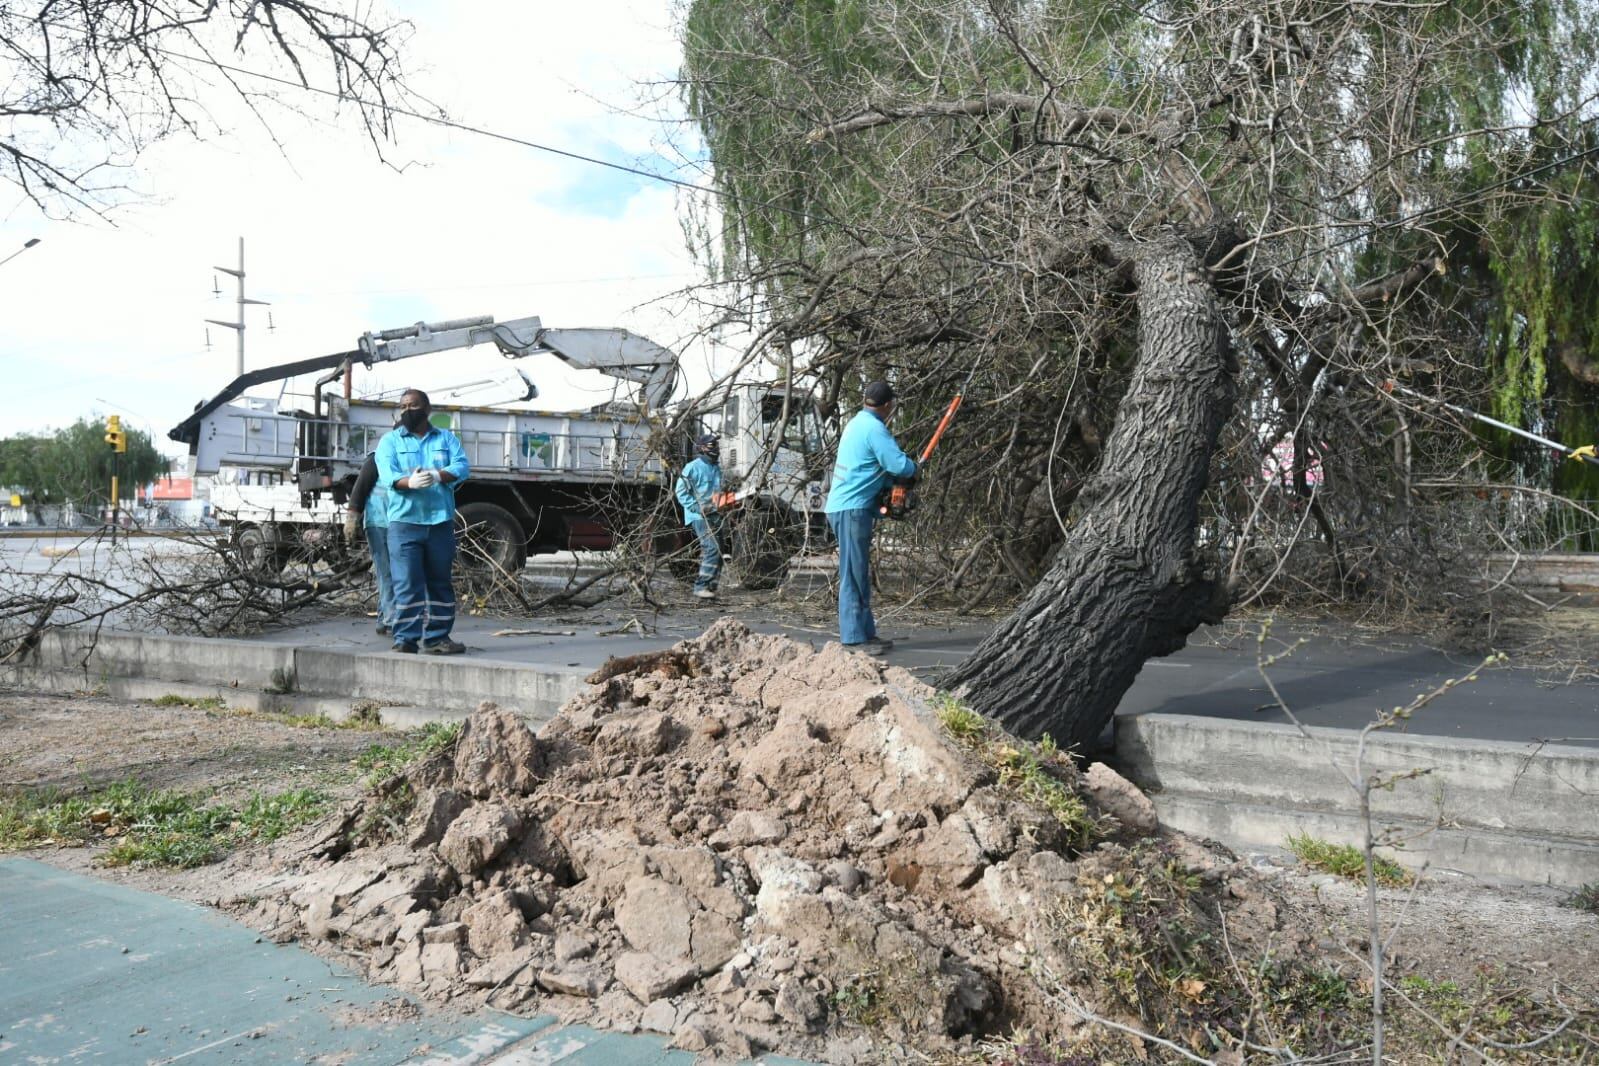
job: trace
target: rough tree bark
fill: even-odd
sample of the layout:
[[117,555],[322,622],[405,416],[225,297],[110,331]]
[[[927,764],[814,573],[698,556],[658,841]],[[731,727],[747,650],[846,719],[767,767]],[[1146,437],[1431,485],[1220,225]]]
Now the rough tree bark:
[[1235,393],[1229,335],[1218,311],[1212,284],[1187,241],[1170,240],[1138,247],[1133,254],[1139,316],[1139,357],[1098,470],[1082,491],[1078,516],[1052,567],[1017,610],[943,680],[974,707],[1024,738],[1050,735],[1063,746],[1084,745],[1096,739],[1147,658],[1179,651],[1197,625],[1225,615],[1225,598],[1195,552],[1199,505],[1221,429],[1232,410]]

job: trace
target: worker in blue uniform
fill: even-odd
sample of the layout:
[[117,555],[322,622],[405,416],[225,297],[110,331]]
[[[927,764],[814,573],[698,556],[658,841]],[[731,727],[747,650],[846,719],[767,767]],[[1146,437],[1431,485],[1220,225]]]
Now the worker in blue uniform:
[[388,548],[394,588],[395,616],[392,628],[393,651],[406,653],[461,654],[466,648],[450,638],[455,618],[455,599],[450,571],[457,550],[454,526],[456,488],[469,474],[469,463],[455,433],[431,425],[431,407],[427,394],[411,388],[401,396],[399,426],[381,438],[377,452],[379,483],[389,490]]
[[721,516],[718,502],[722,489],[722,476],[719,464],[719,440],[714,434],[704,434],[695,440],[696,457],[684,467],[675,483],[675,493],[684,513],[684,521],[696,535],[701,551],[700,567],[693,589],[693,596],[702,599],[715,599],[722,561],[718,537],[721,526]]
[[349,496],[344,527],[346,543],[353,548],[355,539],[364,529],[378,592],[379,620],[375,631],[380,635],[390,635],[395,621],[395,605],[391,566],[387,548],[389,492],[379,481],[375,452],[368,454]]
[[825,509],[838,543],[838,605],[840,640],[845,646],[881,656],[892,648],[892,642],[878,637],[871,607],[870,546],[881,494],[893,481],[913,481],[917,473],[916,462],[903,452],[886,426],[895,408],[895,392],[886,381],[874,381],[863,390],[864,409],[851,419],[843,431]]

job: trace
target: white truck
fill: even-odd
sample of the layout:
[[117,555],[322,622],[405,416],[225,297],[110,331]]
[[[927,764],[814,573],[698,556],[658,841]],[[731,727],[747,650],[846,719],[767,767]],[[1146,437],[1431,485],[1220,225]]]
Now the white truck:
[[[771,386],[749,385],[719,390],[715,406],[668,406],[679,368],[672,351],[622,329],[546,329],[536,316],[501,322],[482,316],[366,333],[353,350],[243,374],[168,434],[189,447],[195,474],[213,476],[212,505],[247,568],[275,572],[294,558],[315,559],[340,554],[342,509],[365,457],[395,424],[396,405],[351,398],[353,369],[491,342],[509,359],[549,352],[575,367],[595,369],[641,386],[638,402],[564,413],[435,404],[434,422],[459,436],[473,473],[457,490],[458,522],[474,548],[461,557],[510,573],[520,570],[529,554],[609,550],[630,539],[649,550],[692,562],[691,538],[669,496],[694,434],[708,428],[722,432],[724,485],[738,496],[727,531],[731,578],[750,587],[780,580],[793,553],[827,532],[821,512],[826,469],[822,428],[809,397]],[[282,409],[274,400],[242,397],[245,388],[319,371],[310,410]],[[323,390],[342,377],[343,390]],[[525,401],[538,394],[529,381]]]

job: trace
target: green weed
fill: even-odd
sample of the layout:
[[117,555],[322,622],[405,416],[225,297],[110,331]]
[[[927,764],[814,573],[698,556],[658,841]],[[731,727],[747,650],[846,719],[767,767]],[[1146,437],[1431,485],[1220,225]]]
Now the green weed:
[[1594,914],[1599,914],[1599,882],[1585,884],[1578,889],[1565,901],[1567,906]]
[[369,787],[389,778],[455,743],[460,734],[462,722],[443,723],[433,722],[408,732],[399,743],[392,745],[373,745],[358,755],[354,762],[355,767],[363,776],[365,784]]
[[408,781],[402,780],[385,791],[374,790],[377,794],[375,799],[367,804],[363,818],[346,836],[352,846],[368,845],[392,840],[400,834],[402,825],[415,806],[416,796]]
[[950,735],[958,741],[969,742],[982,738],[986,732],[986,723],[982,716],[966,707],[953,697],[945,693],[938,693],[934,699],[934,708],[939,721]]
[[83,796],[46,792],[0,798],[0,851],[42,846],[84,844],[96,838],[114,842],[102,858],[107,865],[154,865],[188,868],[214,861],[233,848],[252,841],[271,841],[321,816],[330,798],[316,789],[298,789],[272,796],[254,795],[240,807],[210,802],[209,793],[152,789],[135,781],[124,781]]
[[846,1020],[865,1026],[874,1026],[882,1021],[880,1009],[880,992],[877,986],[875,973],[851,975],[838,984],[832,996],[832,1004],[835,1011]]
[[[1357,881],[1365,881],[1365,860],[1361,850],[1351,845],[1340,845],[1306,835],[1291,835],[1285,844],[1308,867]],[[1385,887],[1404,887],[1412,882],[1413,876],[1399,864],[1381,856],[1373,856],[1373,870],[1377,883]]]
[[1076,791],[1061,778],[1070,779],[1071,769],[1068,757],[1047,737],[1035,744],[1016,741],[1000,730],[991,730],[986,719],[948,695],[940,693],[934,700],[934,711],[945,731],[996,771],[1001,785],[1025,800],[1050,812],[1066,830],[1073,846],[1084,849],[1098,837],[1099,826]]
[[322,714],[296,714],[268,711],[236,710],[228,716],[285,725],[292,728],[365,731],[381,731],[385,729],[380,717],[369,713],[357,713],[343,720],[336,720]]
[[1332,969],[1312,969],[1302,975],[1286,992],[1286,1000],[1302,1010],[1310,1010],[1339,1012],[1351,1009],[1357,1004],[1358,996],[1348,979]]

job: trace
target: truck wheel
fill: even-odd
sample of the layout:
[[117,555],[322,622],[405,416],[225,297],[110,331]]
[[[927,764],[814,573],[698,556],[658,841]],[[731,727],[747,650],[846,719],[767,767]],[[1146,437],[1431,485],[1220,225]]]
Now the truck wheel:
[[457,557],[459,567],[477,577],[493,579],[508,575],[514,578],[524,566],[527,552],[525,531],[513,515],[498,505],[475,501],[459,507],[456,518],[458,544]]
[[282,571],[286,563],[286,553],[275,526],[246,525],[235,529],[232,540],[234,553],[242,572],[266,576],[276,575]]
[[766,589],[781,583],[787,573],[796,544],[790,537],[789,523],[777,515],[756,513],[743,516],[733,529],[729,562],[730,576],[737,585],[746,589]]

